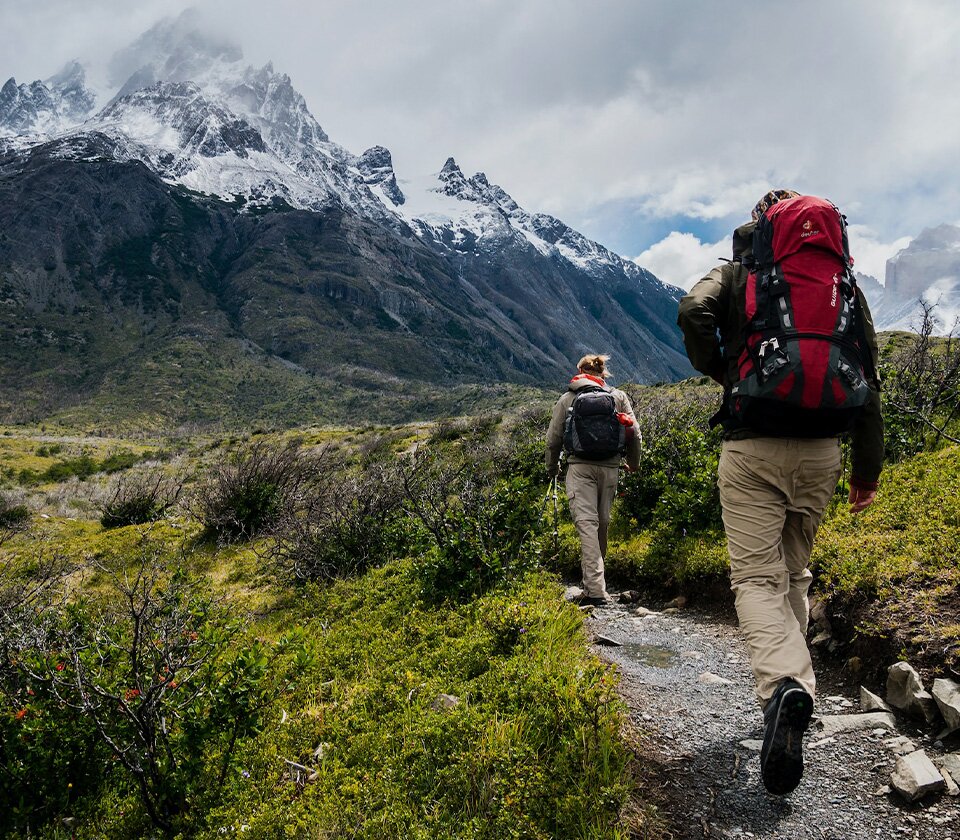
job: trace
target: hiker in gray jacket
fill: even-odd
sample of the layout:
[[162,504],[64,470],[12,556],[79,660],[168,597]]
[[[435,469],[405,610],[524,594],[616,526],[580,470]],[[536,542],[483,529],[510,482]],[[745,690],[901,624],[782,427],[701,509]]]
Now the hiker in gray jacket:
[[[569,436],[566,443],[568,464],[565,481],[566,493],[572,517],[580,538],[583,593],[580,603],[598,606],[609,603],[604,574],[604,562],[607,546],[607,533],[611,511],[617,488],[619,467],[625,455],[627,470],[637,469],[640,452],[640,434],[630,401],[624,392],[606,385],[608,355],[586,355],[578,362],[578,373],[570,381],[567,389],[554,406],[546,441],[545,465],[550,478],[558,476],[561,451],[565,448],[565,430],[568,425],[568,417],[577,397],[584,394],[608,394],[613,400],[613,420],[606,415],[600,423],[608,423],[614,428],[610,434],[616,436],[616,423],[622,429],[620,450],[590,451],[590,441],[575,442],[572,449]],[[598,402],[602,406],[605,399],[601,397]]]

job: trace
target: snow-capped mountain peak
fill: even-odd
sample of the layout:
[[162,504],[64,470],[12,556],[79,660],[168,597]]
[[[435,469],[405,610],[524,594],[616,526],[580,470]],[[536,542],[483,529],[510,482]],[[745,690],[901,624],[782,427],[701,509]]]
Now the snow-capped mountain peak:
[[138,87],[145,87],[160,81],[198,81],[207,76],[219,64],[236,64],[243,59],[242,49],[236,44],[222,38],[206,29],[201,15],[194,9],[188,9],[176,17],[161,20],[126,48],[116,53],[109,61],[107,68],[109,82],[119,88],[118,96],[125,95]]
[[55,134],[67,127],[79,123],[91,113],[96,103],[96,95],[87,87],[84,68],[77,61],[70,61],[61,71],[44,81],[36,80],[30,83],[18,84],[13,76],[0,89],[0,136],[42,135],[46,136]]
[[390,151],[383,146],[375,146],[366,150],[358,160],[357,167],[363,176],[366,184],[374,188],[378,188],[383,195],[392,205],[397,206],[404,204],[407,198],[397,184]]
[[[99,114],[87,115],[94,99],[86,88],[84,68],[74,61],[46,82],[18,86],[13,79],[0,90],[0,127],[18,136],[15,146],[30,147],[24,134],[58,136],[57,155],[90,147],[80,136],[95,134],[109,139],[106,148],[121,158],[141,161],[167,181],[229,200],[241,196],[247,205],[272,204],[279,199],[295,208],[318,209],[333,202],[395,229],[408,227],[443,250],[471,254],[482,245],[536,250],[541,256],[567,262],[597,278],[610,273],[651,278],[643,269],[600,246],[551,216],[527,213],[509,193],[480,171],[468,178],[451,156],[436,175],[418,179],[397,179],[390,151],[378,145],[357,156],[331,141],[286,73],[277,72],[272,63],[256,68],[244,63],[240,47],[203,30],[200,15],[190,11],[159,23],[109,61],[109,76],[119,87]],[[89,117],[76,126],[77,117]]]
[[120,134],[146,145],[189,158],[195,155],[211,158],[231,153],[245,159],[252,152],[266,152],[267,148],[259,132],[242,118],[206,98],[198,86],[190,82],[160,82],[150,87],[139,90],[111,103],[83,128],[114,134]]

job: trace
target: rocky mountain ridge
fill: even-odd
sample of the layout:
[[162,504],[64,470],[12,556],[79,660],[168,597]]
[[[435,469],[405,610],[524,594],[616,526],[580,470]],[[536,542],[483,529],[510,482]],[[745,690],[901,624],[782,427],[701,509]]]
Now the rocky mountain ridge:
[[923,231],[886,263],[885,280],[877,309],[878,323],[883,329],[909,329],[918,326],[922,315],[920,300],[935,306],[934,313],[939,322],[939,331],[947,332],[960,321],[960,226],[944,224]]
[[[357,156],[331,141],[284,73],[244,65],[238,49],[195,32],[185,17],[160,24],[110,63],[117,91],[95,94],[85,88],[79,64],[48,83],[7,84],[6,110],[0,110],[0,225],[0,291],[11,330],[1,341],[7,349],[4,415],[14,411],[11,370],[45,393],[34,402],[53,409],[81,405],[93,394],[107,403],[109,390],[152,389],[170,373],[172,347],[192,346],[189,365],[227,369],[252,347],[259,364],[280,364],[302,397],[322,374],[363,383],[368,392],[497,383],[558,386],[584,351],[612,351],[621,375],[640,381],[670,380],[690,373],[674,321],[678,291],[548,215],[529,213],[481,172],[467,178],[451,157],[437,174],[420,179],[397,178],[389,150],[376,146]],[[150,376],[129,376],[133,359]],[[177,415],[177,403],[156,409]],[[190,392],[190,376],[177,377]]]

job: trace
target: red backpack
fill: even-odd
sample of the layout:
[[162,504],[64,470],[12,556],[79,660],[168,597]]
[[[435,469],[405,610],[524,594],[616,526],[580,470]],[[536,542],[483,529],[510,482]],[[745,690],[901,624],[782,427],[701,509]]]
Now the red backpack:
[[802,196],[777,202],[760,217],[753,236],[753,260],[747,265],[745,346],[739,358],[739,381],[732,386],[728,399],[728,415],[723,424],[729,429],[745,427],[775,437],[826,437],[849,431],[869,397],[868,375],[875,378],[863,328],[863,316],[851,267],[845,218],[833,203],[813,196]]

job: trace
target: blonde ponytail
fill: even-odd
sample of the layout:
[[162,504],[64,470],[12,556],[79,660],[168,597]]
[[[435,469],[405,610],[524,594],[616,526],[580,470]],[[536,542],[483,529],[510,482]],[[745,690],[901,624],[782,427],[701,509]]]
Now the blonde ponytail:
[[608,354],[591,354],[581,358],[577,366],[580,372],[600,377],[605,378],[610,374],[606,364],[610,357]]

